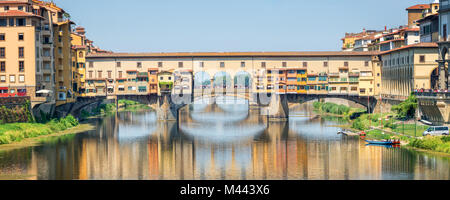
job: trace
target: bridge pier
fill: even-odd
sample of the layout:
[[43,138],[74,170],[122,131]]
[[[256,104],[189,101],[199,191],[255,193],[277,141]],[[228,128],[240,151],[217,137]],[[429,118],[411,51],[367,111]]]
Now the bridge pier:
[[288,121],[289,117],[289,108],[288,104],[287,95],[283,94],[274,94],[271,96],[271,100],[268,107],[267,108],[267,114],[269,121]]
[[169,93],[162,93],[160,98],[158,100],[158,105],[159,105],[156,110],[157,116],[158,121],[177,121],[178,119],[178,111],[171,102],[171,94]]
[[450,124],[450,98],[446,98],[426,97],[420,97],[419,95],[418,100],[418,112],[421,118],[431,122],[435,125],[437,125]]

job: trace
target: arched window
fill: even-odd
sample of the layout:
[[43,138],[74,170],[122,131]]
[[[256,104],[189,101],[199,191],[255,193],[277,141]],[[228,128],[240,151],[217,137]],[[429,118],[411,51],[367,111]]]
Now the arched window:
[[84,55],[83,52],[79,52],[79,57],[82,58],[83,58]]

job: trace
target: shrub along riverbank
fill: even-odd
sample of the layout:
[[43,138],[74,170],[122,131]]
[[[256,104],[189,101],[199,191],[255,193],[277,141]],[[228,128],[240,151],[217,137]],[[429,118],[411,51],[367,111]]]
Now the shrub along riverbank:
[[16,106],[15,108],[8,108],[5,106],[0,106],[0,124],[5,123],[19,123],[30,122],[34,122],[33,116],[32,116],[30,108],[30,101],[27,101],[27,102],[20,106]]
[[364,109],[348,107],[343,105],[339,105],[334,103],[332,103],[314,102],[313,105],[315,110],[321,113],[331,114],[332,115],[342,117],[349,120],[354,114],[359,113],[365,112],[365,110]]
[[52,134],[72,128],[79,125],[79,121],[72,116],[70,115],[65,118],[58,119],[54,119],[44,124],[42,123],[18,123],[0,124],[0,145],[4,144],[8,144],[21,141],[27,138],[32,138]]
[[[81,117],[82,119],[86,119],[93,116],[101,116],[105,115],[110,114],[116,111],[116,105],[115,103],[112,103],[108,104],[102,104],[91,112],[85,111],[83,110],[81,113]],[[119,111],[133,111],[148,110],[152,108],[147,105],[141,103],[129,100],[119,100]]]

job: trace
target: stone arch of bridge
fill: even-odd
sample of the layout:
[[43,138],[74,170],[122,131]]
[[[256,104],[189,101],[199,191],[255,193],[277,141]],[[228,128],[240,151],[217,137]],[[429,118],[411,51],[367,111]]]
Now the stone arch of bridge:
[[289,96],[288,94],[288,102],[292,104],[298,103],[299,105],[302,104],[313,101],[324,99],[342,99],[351,102],[353,102],[366,108],[368,112],[372,113],[374,111],[376,104],[377,106],[378,101],[376,98],[372,97],[347,96],[343,95],[337,95],[333,96],[327,95],[301,95]]

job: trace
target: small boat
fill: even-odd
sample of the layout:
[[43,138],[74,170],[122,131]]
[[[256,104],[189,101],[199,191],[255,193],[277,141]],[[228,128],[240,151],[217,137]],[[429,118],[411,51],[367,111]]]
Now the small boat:
[[343,131],[339,131],[337,134],[339,135],[350,136],[357,136],[359,135],[350,131],[345,130],[341,130]]
[[400,141],[394,140],[377,141],[373,140],[366,140],[366,142],[370,144],[381,145],[399,145],[400,143]]
[[432,126],[433,124],[433,123],[426,120],[423,120],[423,119],[419,121],[427,125]]
[[398,145],[388,145],[374,144],[366,144],[366,146],[372,146],[379,147],[394,148],[399,148],[402,146]]

